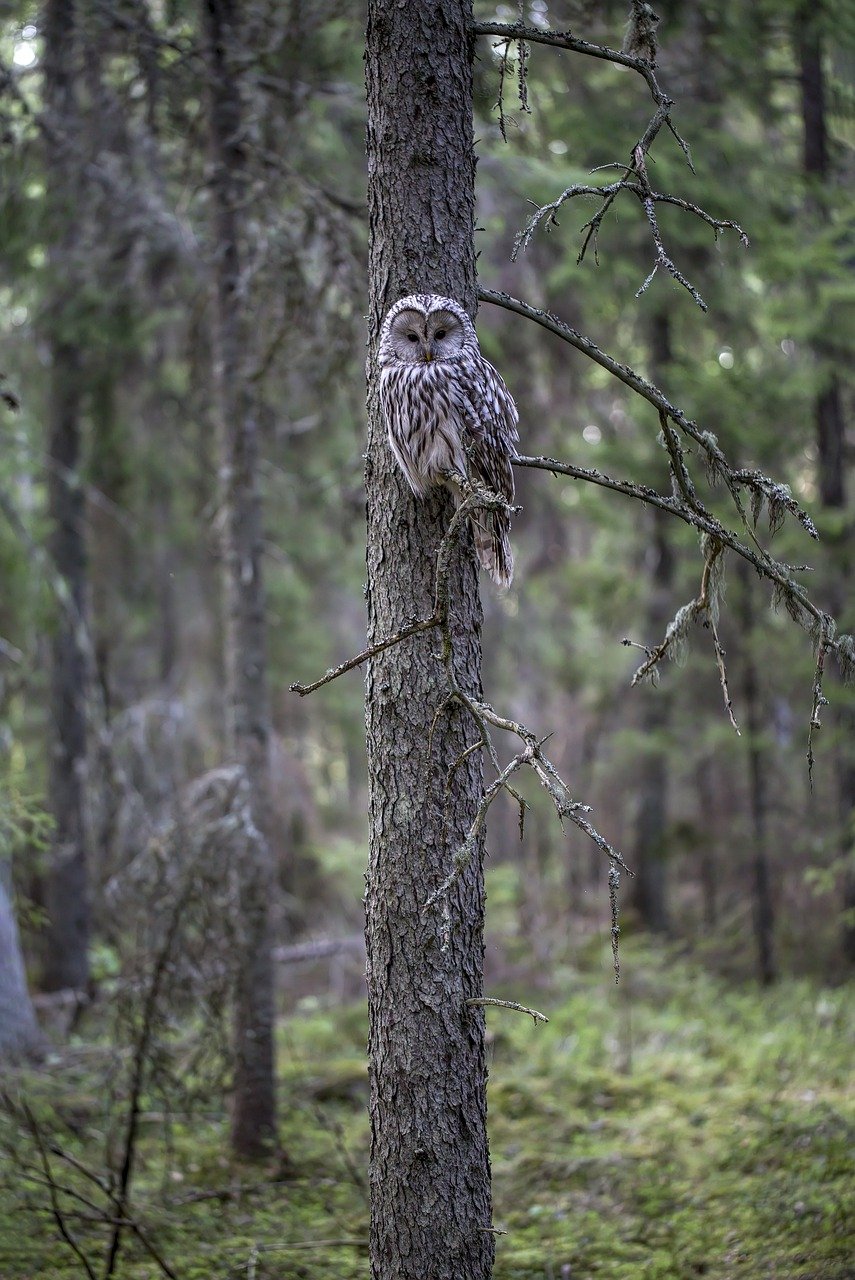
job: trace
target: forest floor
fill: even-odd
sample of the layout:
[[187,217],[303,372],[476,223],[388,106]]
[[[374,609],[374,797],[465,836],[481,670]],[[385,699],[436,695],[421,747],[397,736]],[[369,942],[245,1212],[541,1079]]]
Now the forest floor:
[[[546,1027],[510,1010],[488,1010],[491,1054],[489,1108],[497,1228],[496,1280],[582,1280],[586,1277],[662,1280],[851,1280],[855,1275],[855,1095],[852,1090],[855,1019],[851,990],[785,980],[768,993],[723,982],[676,955],[630,941],[624,949],[622,983],[616,990],[600,940],[584,962],[557,966],[548,986],[494,992],[539,1006],[551,1019]],[[202,1098],[189,1118],[166,1116],[152,1097],[145,1101],[130,1211],[179,1280],[299,1280],[365,1280],[367,1268],[365,1015],[361,1007],[328,1007],[309,999],[279,1027],[283,1161],[264,1168],[237,1165],[227,1155],[227,1125],[220,1106]],[[0,1277],[4,1280],[40,1280],[85,1275],[85,1268],[56,1231],[40,1153],[6,1121],[5,1136],[18,1150],[3,1161],[0,1177]],[[25,1093],[43,1137],[95,1172],[103,1172],[109,1096],[100,1049],[82,1042],[55,1056],[48,1069],[12,1083]],[[104,1272],[105,1227],[85,1220],[94,1215],[79,1199],[66,1222],[99,1278]],[[132,1236],[123,1242],[115,1276],[135,1280],[164,1274]],[[46,1149],[54,1180],[101,1204],[104,1195],[90,1178]]]

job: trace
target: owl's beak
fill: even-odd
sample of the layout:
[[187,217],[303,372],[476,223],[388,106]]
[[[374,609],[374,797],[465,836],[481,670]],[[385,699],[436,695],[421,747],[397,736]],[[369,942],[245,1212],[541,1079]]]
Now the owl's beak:
[[424,361],[429,363],[434,359],[432,350],[430,346],[424,346],[423,351]]

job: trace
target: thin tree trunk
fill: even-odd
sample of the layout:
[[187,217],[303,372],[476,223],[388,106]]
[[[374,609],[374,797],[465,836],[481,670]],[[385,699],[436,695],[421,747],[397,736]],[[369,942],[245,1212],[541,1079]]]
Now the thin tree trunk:
[[269,706],[266,671],[265,602],[262,575],[262,531],[258,471],[258,438],[246,381],[245,352],[250,333],[242,298],[239,210],[247,195],[240,98],[235,59],[239,46],[238,7],[233,0],[202,0],[207,62],[210,149],[213,168],[211,191],[214,236],[213,305],[214,388],[220,457],[227,728],[229,750],[244,767],[249,781],[254,819],[263,837],[248,848],[240,873],[240,931],[235,1004],[235,1068],[232,1143],[237,1154],[248,1157],[264,1155],[276,1142],[276,1127],[273,1036],[274,996],[270,904],[274,883],[269,844]]
[[[822,4],[803,4],[796,13],[794,36],[800,76],[803,129],[803,165],[807,183],[807,211],[822,225],[828,221],[825,187],[830,177],[822,39]],[[815,339],[814,354],[820,383],[814,411],[818,456],[818,480],[821,505],[829,511],[843,513],[847,506],[847,483],[845,453],[845,417],[835,355]],[[847,961],[855,966],[855,852],[853,848],[853,823],[855,819],[855,708],[844,701],[846,694],[841,690],[835,700],[838,735],[836,770],[840,853],[844,861],[842,950]],[[847,519],[831,530],[834,549],[834,583],[828,595],[828,607],[845,629],[851,629],[851,620],[841,615],[852,604],[842,585],[849,581],[853,558],[853,532],[851,519]]]
[[718,911],[716,865],[715,818],[717,811],[713,773],[713,761],[711,756],[705,756],[698,764],[695,773],[698,807],[701,827],[698,838],[699,846],[699,876],[701,884],[703,905],[703,918],[705,929],[712,932],[718,922]]
[[[638,802],[632,864],[635,874],[631,900],[646,928],[655,933],[666,934],[670,928],[667,881],[668,762],[663,740],[670,717],[670,700],[666,690],[647,686],[639,691],[641,702],[641,727],[645,739],[639,777]],[[645,630],[655,644],[664,634],[672,615],[672,593],[674,565],[666,513],[653,508],[649,566],[649,596]],[[669,316],[665,312],[653,317],[651,340],[651,361],[656,381],[661,383],[665,369],[672,359]]]
[[75,153],[77,110],[75,87],[76,14],[74,0],[47,0],[44,11],[44,60],[45,141],[53,238],[50,252],[53,298],[48,317],[48,342],[51,356],[48,398],[48,473],[49,549],[58,579],[64,584],[51,645],[51,736],[49,803],[54,822],[50,867],[46,883],[47,926],[43,983],[48,990],[86,987],[89,979],[88,955],[89,927],[85,816],[87,667],[84,644],[86,593],[85,507],[81,478],[81,356],[73,338],[72,306],[76,303],[75,278],[76,221],[67,204],[79,183],[79,158]]
[[768,801],[766,784],[767,764],[763,743],[763,716],[762,699],[753,649],[754,631],[753,586],[747,566],[740,564],[738,571],[741,585],[742,601],[741,629],[744,645],[742,683],[748,758],[748,780],[752,835],[752,914],[757,953],[758,976],[762,985],[769,985],[777,979],[777,969],[774,952],[774,912],[768,854]]
[[[373,1280],[488,1280],[493,1258],[486,1110],[483,1012],[465,1004],[482,993],[484,895],[481,848],[469,861],[448,897],[449,928],[445,937],[441,908],[425,912],[425,902],[445,877],[473,819],[483,785],[480,754],[470,754],[455,772],[443,819],[443,790],[448,771],[472,740],[475,727],[454,707],[440,715],[428,750],[431,723],[447,692],[436,636],[426,633],[373,659],[367,674],[366,713],[370,787],[370,839],[366,931],[369,1002],[371,1262]],[[418,503],[392,461],[379,411],[375,357],[381,318],[395,299],[414,291],[449,294],[475,313],[475,273],[470,0],[439,0],[428,12],[390,0],[370,0],[367,40],[370,283],[367,487],[369,637],[373,642],[433,608],[435,554],[453,509],[444,490]],[[450,580],[456,668],[462,687],[479,692],[481,608],[474,554],[469,536],[455,557]]]
[[43,1042],[28,991],[16,920],[6,882],[5,869],[0,865],[0,1063],[38,1056],[43,1048]]

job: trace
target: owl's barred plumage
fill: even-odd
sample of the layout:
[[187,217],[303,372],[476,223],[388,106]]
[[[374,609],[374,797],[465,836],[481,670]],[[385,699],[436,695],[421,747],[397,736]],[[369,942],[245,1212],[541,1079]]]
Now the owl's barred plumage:
[[[445,472],[456,471],[485,486],[512,504],[515,490],[511,460],[516,454],[518,411],[502,378],[481,353],[473,322],[463,307],[452,299],[434,295],[415,295],[401,299],[388,312],[381,330],[378,356],[381,402],[391,448],[414,494],[422,498],[433,485],[447,483]],[[509,587],[513,573],[513,558],[509,538],[510,519],[507,511],[476,512],[471,519],[478,560],[499,586]],[[458,487],[450,484],[458,505],[462,499]]]

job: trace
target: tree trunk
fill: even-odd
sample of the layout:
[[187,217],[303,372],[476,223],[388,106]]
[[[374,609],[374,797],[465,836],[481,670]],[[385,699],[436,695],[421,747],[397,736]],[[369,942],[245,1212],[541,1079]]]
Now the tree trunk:
[[[821,31],[822,5],[803,4],[796,13],[794,36],[800,76],[803,129],[803,164],[807,185],[807,210],[823,226],[828,219],[824,188],[830,177],[829,152],[826,124],[826,102]],[[818,455],[818,480],[821,505],[829,511],[844,513],[847,505],[847,484],[845,454],[845,418],[840,383],[835,366],[837,357],[817,339],[813,345],[819,383],[814,412]],[[842,950],[847,961],[855,966],[855,852],[852,847],[855,824],[855,709],[839,685],[835,713],[838,732],[836,767],[840,855],[844,861]],[[845,630],[851,630],[851,618],[840,616],[851,603],[842,585],[849,581],[853,556],[853,531],[850,518],[833,526],[833,582],[826,604]]]
[[695,771],[695,778],[700,826],[698,837],[699,856],[698,861],[698,871],[702,894],[704,928],[708,931],[714,930],[718,921],[717,877],[716,858],[716,815],[718,810],[713,773],[713,755],[706,755],[699,762]]
[[774,910],[769,869],[767,832],[768,826],[768,801],[766,785],[767,765],[763,742],[763,723],[762,700],[753,648],[755,622],[753,604],[753,585],[747,565],[741,562],[738,568],[742,597],[741,629],[744,646],[742,685],[747,735],[749,803],[752,832],[752,911],[757,954],[758,977],[763,985],[770,985],[778,977],[774,953]]
[[220,459],[227,733],[229,750],[244,767],[249,781],[254,820],[263,837],[248,850],[240,872],[240,918],[235,1005],[235,1068],[232,1140],[235,1153],[249,1158],[263,1155],[275,1145],[276,1129],[273,1034],[274,998],[270,903],[274,882],[269,843],[269,706],[266,675],[265,602],[262,575],[262,531],[258,471],[258,438],[246,381],[245,353],[250,333],[243,301],[239,210],[247,199],[239,85],[236,72],[236,55],[239,48],[238,13],[234,0],[201,0],[206,43],[213,227],[213,342],[215,403]]
[[[668,801],[668,762],[663,740],[670,717],[669,696],[665,689],[646,686],[639,691],[641,702],[641,724],[644,740],[639,782],[635,838],[631,865],[635,873],[631,901],[646,928],[656,933],[665,934],[670,930],[670,915],[668,906],[666,849]],[[649,559],[650,583],[646,622],[648,643],[659,643],[671,619],[674,561],[669,535],[667,514],[654,508],[651,515],[652,525]],[[664,372],[672,358],[669,316],[665,312],[653,317],[651,340],[651,362],[654,380],[661,384]]]
[[[428,752],[430,725],[447,692],[436,634],[426,633],[387,650],[371,661],[367,676],[366,713],[370,787],[370,837],[366,931],[369,1002],[371,1262],[373,1280],[486,1280],[492,1271],[493,1246],[487,1137],[483,1011],[465,1004],[482,993],[484,885],[480,847],[448,894],[449,928],[445,936],[442,907],[425,912],[425,902],[446,876],[476,812],[482,789],[481,756],[473,752],[455,771],[444,822],[443,789],[448,772],[477,731],[456,707],[439,716]],[[452,504],[444,490],[419,503],[413,498],[388,449],[379,407],[375,355],[382,316],[397,298],[415,291],[449,294],[475,314],[474,170],[469,0],[440,0],[427,11],[386,0],[369,0],[367,45],[370,282],[367,486],[369,639],[375,642],[414,617],[432,613],[436,550],[450,519]],[[481,597],[469,534],[454,557],[450,581],[455,659],[459,682],[471,692],[480,692]]]
[[27,986],[17,926],[2,867],[0,867],[0,1063],[19,1060],[40,1055],[43,1045]]
[[80,181],[74,61],[77,46],[75,0],[47,0],[44,11],[44,60],[45,142],[52,238],[50,257],[53,297],[48,316],[47,335],[51,355],[48,398],[48,508],[50,523],[49,550],[62,590],[51,648],[51,736],[49,800],[54,826],[46,895],[48,922],[45,943],[44,985],[48,990],[86,987],[89,979],[88,954],[89,928],[85,814],[87,665],[85,651],[86,587],[85,510],[81,477],[81,378],[79,349],[70,335],[74,330],[76,222],[67,205]]

